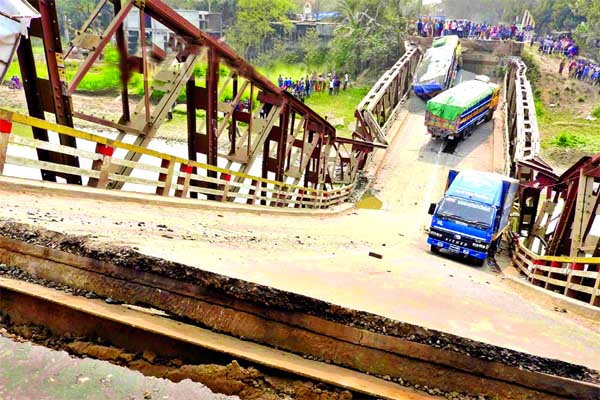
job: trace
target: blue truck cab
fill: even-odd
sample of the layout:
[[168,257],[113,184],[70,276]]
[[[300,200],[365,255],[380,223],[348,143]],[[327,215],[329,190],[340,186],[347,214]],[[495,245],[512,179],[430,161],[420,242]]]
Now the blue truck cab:
[[499,243],[502,233],[506,229],[512,206],[518,187],[518,181],[499,174],[467,170],[459,172],[450,169],[445,194],[438,204],[432,203],[428,212],[433,216],[427,240],[433,253],[437,253],[441,250],[462,255],[473,260],[479,265],[483,264],[489,253],[493,252]]

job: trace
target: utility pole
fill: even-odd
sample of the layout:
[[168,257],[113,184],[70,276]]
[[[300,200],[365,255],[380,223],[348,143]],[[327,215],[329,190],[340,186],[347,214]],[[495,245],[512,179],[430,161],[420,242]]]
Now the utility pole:
[[69,30],[69,26],[68,22],[69,20],[66,12],[63,14],[64,24],[64,34],[66,42],[66,43],[70,43]]

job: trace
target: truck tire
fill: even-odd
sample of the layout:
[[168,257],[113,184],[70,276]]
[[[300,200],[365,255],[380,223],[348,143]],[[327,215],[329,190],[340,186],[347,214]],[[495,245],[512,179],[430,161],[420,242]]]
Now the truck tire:
[[485,259],[479,259],[474,257],[470,257],[471,264],[477,267],[481,267],[484,265]]
[[436,254],[440,253],[439,252],[439,248],[437,246],[433,245],[430,246],[431,253]]
[[487,122],[491,120],[492,120],[494,114],[494,110],[489,110],[487,114],[486,113],[485,121]]

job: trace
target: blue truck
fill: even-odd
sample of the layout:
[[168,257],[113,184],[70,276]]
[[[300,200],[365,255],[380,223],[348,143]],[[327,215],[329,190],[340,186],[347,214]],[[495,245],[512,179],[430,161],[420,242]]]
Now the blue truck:
[[489,253],[491,256],[499,244],[502,234],[507,227],[510,213],[515,196],[518,189],[518,181],[499,174],[467,170],[461,171],[449,170],[446,191],[439,203],[431,203],[428,213],[433,216],[427,239],[433,253],[437,253],[442,250],[469,258],[477,265],[482,265]]

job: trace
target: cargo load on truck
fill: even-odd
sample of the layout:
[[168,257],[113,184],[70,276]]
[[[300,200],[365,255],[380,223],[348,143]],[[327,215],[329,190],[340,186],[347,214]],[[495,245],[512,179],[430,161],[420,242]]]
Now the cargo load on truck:
[[493,255],[500,242],[503,232],[507,229],[511,209],[518,187],[518,181],[499,174],[477,171],[464,170],[460,172],[451,170],[448,176],[447,189],[439,203],[431,204],[429,212],[432,216],[427,242],[431,247],[432,253],[437,253],[442,250],[469,258],[481,265],[488,255]]
[[413,91],[419,97],[426,100],[447,89],[453,85],[457,70],[459,65],[460,53],[460,42],[458,36],[454,35],[434,38],[431,48],[426,51],[415,73],[415,77],[413,83]]
[[489,82],[489,78],[479,75],[476,79],[463,82],[439,94],[427,102],[425,120],[428,132],[434,138],[454,139],[459,140],[469,136],[475,127],[485,121],[491,120],[499,101],[500,87],[493,83]]

